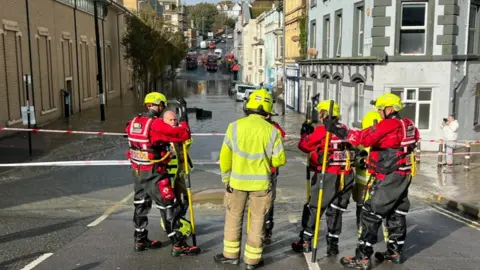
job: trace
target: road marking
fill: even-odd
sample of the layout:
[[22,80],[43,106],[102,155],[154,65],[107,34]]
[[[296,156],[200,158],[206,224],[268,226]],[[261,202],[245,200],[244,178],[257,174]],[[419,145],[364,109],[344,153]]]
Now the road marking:
[[307,264],[309,270],[321,270],[317,262],[312,264],[311,259],[312,254],[310,253],[303,253],[306,260]]
[[45,260],[52,255],[54,254],[52,253],[45,253],[21,269],[22,270],[30,270],[32,269],[39,264]]
[[87,227],[92,227],[96,226],[102,222],[103,221],[118,208],[122,205],[129,201],[133,196],[134,194],[134,192],[132,192],[120,201],[108,209],[98,218],[94,221],[87,225]]
[[430,206],[434,211],[443,215],[447,217],[457,221],[479,231],[480,231],[480,227],[476,225],[478,224],[478,223],[465,218],[457,214],[441,208],[436,206],[430,205]]

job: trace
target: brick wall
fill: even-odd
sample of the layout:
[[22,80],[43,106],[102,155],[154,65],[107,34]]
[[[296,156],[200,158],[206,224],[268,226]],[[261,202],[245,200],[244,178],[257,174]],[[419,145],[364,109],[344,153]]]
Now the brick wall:
[[[72,90],[72,103],[74,113],[98,105],[96,78],[97,68],[94,21],[92,15],[55,0],[44,0],[40,1],[30,1],[30,23],[32,43],[33,76],[35,99],[35,112],[38,125],[63,116],[63,99],[61,89]],[[0,125],[21,126],[20,106],[25,106],[25,86],[22,75],[30,73],[27,26],[26,19],[25,1],[17,0],[0,0]],[[120,91],[126,92],[128,88],[127,66],[123,58],[123,52],[119,53],[120,45],[119,30],[121,38],[124,30],[123,15],[117,16],[121,11],[113,6],[109,6],[108,15],[104,21],[99,20],[100,36],[102,47],[102,66],[104,82],[104,89],[108,106],[108,101],[120,95]],[[74,12],[77,20],[77,39],[75,33]],[[31,94],[30,103],[34,102]]]

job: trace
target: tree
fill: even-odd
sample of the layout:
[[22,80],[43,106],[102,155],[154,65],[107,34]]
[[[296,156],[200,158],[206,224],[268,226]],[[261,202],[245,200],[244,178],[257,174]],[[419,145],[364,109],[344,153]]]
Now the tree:
[[234,19],[230,18],[225,14],[223,13],[219,13],[215,18],[212,28],[213,31],[216,32],[221,29],[228,28],[233,28],[235,27],[235,23],[236,21]]
[[215,4],[207,3],[200,3],[193,6],[189,6],[188,11],[188,20],[189,22],[193,21],[197,29],[199,29],[202,35],[206,35],[207,32],[211,32],[213,30],[213,26],[215,18],[218,14]]
[[172,65],[172,70],[179,64],[181,59],[185,56],[186,43],[182,33],[173,33],[166,30],[167,26],[155,13],[145,11],[141,11],[138,16],[126,16],[126,31],[122,39],[122,43],[125,52],[124,58],[128,60],[132,67],[134,77],[136,82],[143,84],[144,88],[144,94],[150,91],[149,86],[151,82],[156,82],[156,78],[163,73],[167,65]]

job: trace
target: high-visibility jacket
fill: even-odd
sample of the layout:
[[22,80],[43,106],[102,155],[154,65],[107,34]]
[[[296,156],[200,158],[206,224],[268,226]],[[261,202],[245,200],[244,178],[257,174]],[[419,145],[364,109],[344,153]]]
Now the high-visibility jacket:
[[[171,155],[171,159],[167,166],[167,170],[169,175],[173,177],[175,177],[177,174],[179,167],[179,160],[182,161],[181,166],[184,166],[183,161],[184,160],[183,153],[183,145],[181,144],[177,144],[171,143],[172,154]],[[187,151],[188,151],[192,143],[193,139],[190,139],[186,141],[187,147]],[[191,167],[189,163],[190,168],[192,168],[192,165]],[[183,156],[178,156],[181,155]]]
[[[358,157],[355,168],[356,179],[356,183],[366,186],[370,177],[370,174],[366,166],[367,157],[362,158]],[[358,149],[359,151],[363,150],[367,152],[368,153],[370,152],[370,148],[365,148],[359,145]],[[363,159],[363,163],[359,161]]]
[[253,114],[229,124],[220,153],[220,168],[222,176],[222,181],[229,184],[231,188],[244,191],[261,191],[269,189],[270,185],[270,168],[274,167],[277,168],[283,166],[286,162],[286,155],[283,146],[282,137],[279,130],[270,123],[261,115]]

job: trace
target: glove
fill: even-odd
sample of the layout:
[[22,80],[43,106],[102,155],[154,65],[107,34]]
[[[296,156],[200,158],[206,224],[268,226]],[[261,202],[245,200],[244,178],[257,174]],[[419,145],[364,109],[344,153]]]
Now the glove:
[[229,193],[233,193],[233,190],[227,182],[226,187],[226,191]]
[[177,101],[180,107],[186,108],[187,107],[187,103],[185,99],[183,98],[178,98]]
[[357,155],[358,156],[362,158],[364,158],[368,156],[368,152],[364,150],[360,150]]
[[304,134],[308,135],[312,133],[313,133],[314,129],[314,128],[311,123],[309,123],[305,121],[302,125],[300,133],[302,134],[300,135],[306,135]]
[[336,118],[335,120],[328,117],[322,121],[324,121],[324,124],[327,131],[332,133],[336,135],[338,137],[342,139],[345,139],[348,135],[348,130],[338,123]]

